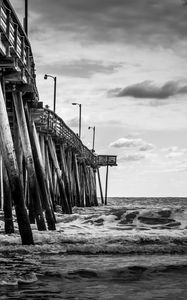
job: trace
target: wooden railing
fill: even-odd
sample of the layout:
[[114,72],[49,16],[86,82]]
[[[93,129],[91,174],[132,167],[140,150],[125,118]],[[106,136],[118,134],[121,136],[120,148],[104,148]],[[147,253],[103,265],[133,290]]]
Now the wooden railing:
[[9,0],[0,0],[0,54],[2,58],[4,58],[0,64],[0,67],[10,68],[11,67],[21,71],[22,78],[24,82],[33,85],[36,91],[37,91],[35,79],[35,66],[32,52],[30,43],[26,34],[22,26],[17,17],[16,13],[11,5]]
[[31,108],[31,114],[33,119],[39,132],[47,133],[54,137],[58,139],[69,147],[73,148],[78,155],[79,160],[83,160],[88,164],[95,168],[103,166],[117,166],[117,156],[113,155],[98,155],[94,153],[85,146],[80,139],[66,124],[59,116],[52,111],[46,108],[39,109],[37,108]]
[[39,132],[49,133],[50,135],[55,137],[65,144],[69,147],[73,148],[78,155],[80,160],[83,159],[88,164],[93,166],[94,167],[96,165],[97,157],[94,153],[85,146],[80,139],[66,124],[59,116],[52,111],[46,108],[42,108],[44,109],[31,109],[31,114],[34,121]]

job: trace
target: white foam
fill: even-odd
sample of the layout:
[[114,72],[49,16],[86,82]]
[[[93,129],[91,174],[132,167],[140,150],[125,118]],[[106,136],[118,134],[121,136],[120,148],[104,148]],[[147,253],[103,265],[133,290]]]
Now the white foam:
[[[184,225],[180,227],[172,228],[164,228],[160,225],[148,225],[143,223],[138,220],[138,216],[142,214],[140,213],[148,210],[141,210],[131,223],[125,224],[120,224],[120,218],[121,216],[125,217],[124,207],[114,206],[108,206],[104,207],[100,206],[99,207],[79,208],[74,208],[74,213],[70,215],[56,213],[57,218],[56,231],[39,231],[36,229],[36,225],[32,226],[35,246],[21,246],[21,239],[18,232],[10,235],[4,235],[1,230],[0,237],[0,251],[7,248],[7,246],[12,249],[18,249],[18,244],[20,249],[25,249],[25,251],[37,251],[68,252],[75,251],[96,253],[99,252],[112,252],[123,253],[133,251],[133,246],[135,251],[146,250],[150,251],[152,244],[152,251],[157,249],[159,252],[162,247],[164,252],[167,246],[172,249],[174,246],[180,250],[181,244],[185,249],[185,242],[187,239],[187,230]],[[174,212],[172,216],[178,220],[183,218],[183,212]],[[127,210],[127,213],[135,211],[133,210]],[[155,215],[155,209],[152,214]],[[169,208],[161,208],[165,210]],[[120,215],[120,209],[122,210]]]

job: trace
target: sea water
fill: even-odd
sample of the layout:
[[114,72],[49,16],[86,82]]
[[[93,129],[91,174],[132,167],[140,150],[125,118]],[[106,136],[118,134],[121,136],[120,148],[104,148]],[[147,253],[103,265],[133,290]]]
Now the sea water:
[[33,232],[36,246],[22,246],[18,232],[7,236],[3,234],[3,222],[0,223],[0,299],[128,299],[187,299],[187,218],[187,199],[183,198],[110,198],[107,206],[103,206],[87,208],[74,208],[73,215],[66,215],[56,214],[57,222],[57,232],[38,232],[33,225]]

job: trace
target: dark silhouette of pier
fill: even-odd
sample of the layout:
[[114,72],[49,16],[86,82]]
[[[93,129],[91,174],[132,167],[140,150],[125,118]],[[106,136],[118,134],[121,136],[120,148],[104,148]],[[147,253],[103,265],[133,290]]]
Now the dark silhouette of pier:
[[[40,101],[36,84],[35,65],[31,46],[27,34],[27,27],[23,28],[9,0],[0,0],[0,120],[0,206],[4,212],[5,232],[9,234],[14,232],[13,209],[15,209],[16,216],[22,243],[26,245],[34,244],[31,225],[36,222],[38,230],[55,230],[55,211],[61,207],[62,213],[71,214],[73,206],[98,206],[98,201],[96,190],[96,174],[98,179],[102,204],[107,204],[108,166],[116,166],[116,156],[98,155],[86,147],[81,140],[65,123],[56,113],[44,107]],[[103,196],[99,171],[100,166],[107,166],[105,200]]]

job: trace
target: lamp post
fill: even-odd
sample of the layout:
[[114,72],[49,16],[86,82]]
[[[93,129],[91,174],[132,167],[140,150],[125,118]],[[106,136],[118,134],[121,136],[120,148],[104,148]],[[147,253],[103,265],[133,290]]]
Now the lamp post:
[[95,152],[94,148],[95,144],[95,126],[93,127],[89,126],[88,129],[93,129],[93,141],[92,152]]
[[81,140],[81,119],[82,109],[82,105],[79,103],[74,103],[76,102],[72,103],[72,105],[78,105],[79,107],[79,137]]
[[54,82],[54,97],[53,110],[55,114],[56,106],[56,87],[57,77],[55,77],[51,75],[46,74],[45,73],[44,78],[46,81],[48,77],[49,77],[53,78]]

